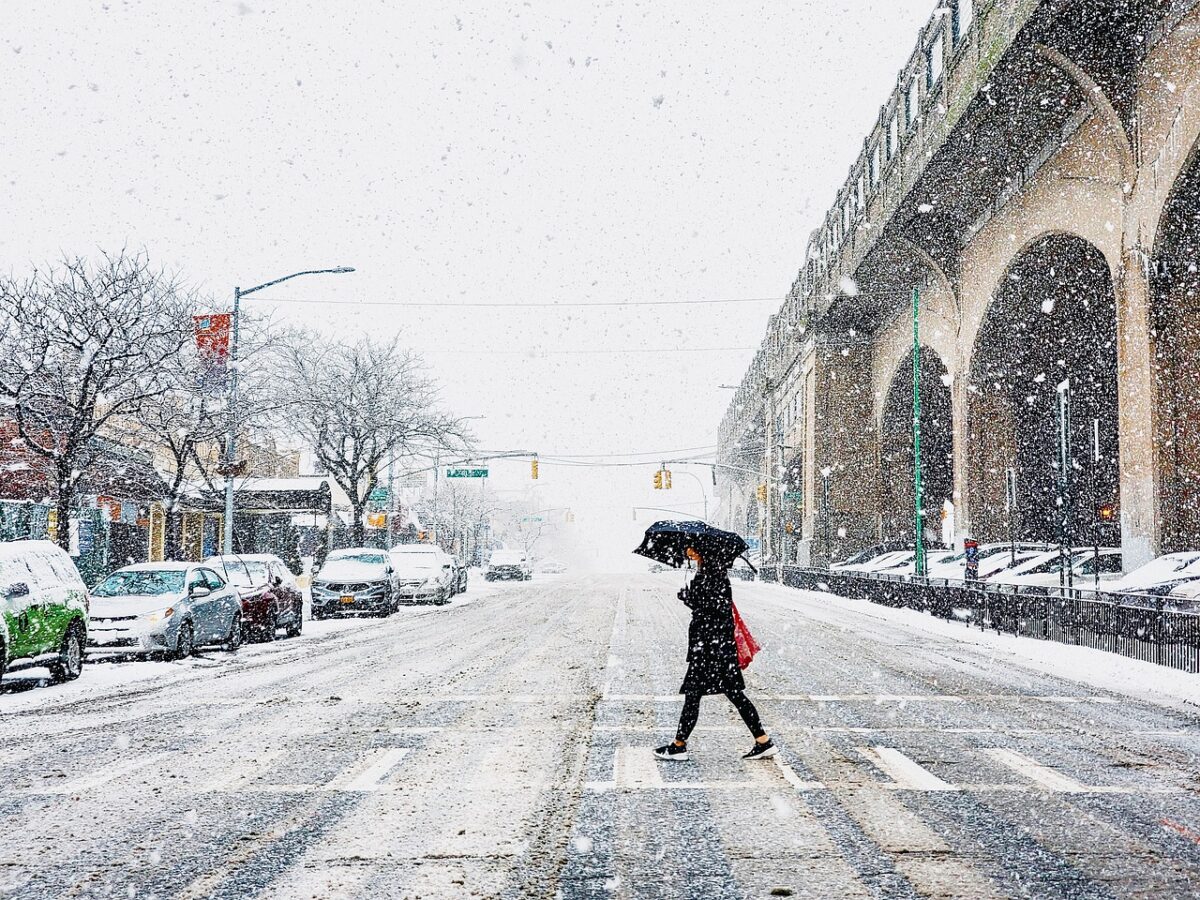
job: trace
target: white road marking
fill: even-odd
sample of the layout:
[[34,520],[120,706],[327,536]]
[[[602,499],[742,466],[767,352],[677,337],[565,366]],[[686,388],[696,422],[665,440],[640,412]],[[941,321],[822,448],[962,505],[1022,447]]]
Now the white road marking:
[[213,791],[234,792],[238,791],[267,772],[278,758],[286,752],[286,748],[276,748],[260,754],[252,760],[252,764],[239,772],[230,773],[226,771],[212,779],[201,788],[202,791]]
[[876,746],[856,748],[858,753],[867,759],[891,779],[896,789],[924,791],[954,791],[959,789],[944,781],[900,751],[890,747]]
[[389,733],[394,734],[417,734],[415,735],[437,733],[446,730],[443,726],[397,726],[389,728]]
[[[792,768],[783,758],[781,754],[777,754],[773,760],[785,780],[798,792],[823,789],[826,787],[819,782],[808,782],[801,780]],[[759,765],[752,761],[751,765]]]
[[162,752],[113,764],[91,775],[81,777],[62,784],[37,790],[36,793],[59,795],[69,795],[85,792],[157,764],[167,757],[168,753]]
[[642,747],[618,747],[615,752],[613,781],[620,788],[660,789],[664,787],[664,781],[658,768],[658,762],[650,749]]
[[1096,792],[1096,788],[1090,788],[1075,780],[1035,761],[1013,750],[1005,748],[986,748],[983,752],[995,761],[1044,788],[1053,792],[1076,793]]
[[381,782],[410,751],[410,748],[376,748],[369,753],[356,765],[335,777],[321,788],[322,790],[370,792],[378,790],[382,787]]
[[621,667],[620,659],[614,653],[614,649],[623,641],[625,634],[626,600],[628,590],[622,590],[619,594],[609,641],[609,657],[605,675],[605,682],[600,696],[607,698],[611,692],[613,673],[613,669]]

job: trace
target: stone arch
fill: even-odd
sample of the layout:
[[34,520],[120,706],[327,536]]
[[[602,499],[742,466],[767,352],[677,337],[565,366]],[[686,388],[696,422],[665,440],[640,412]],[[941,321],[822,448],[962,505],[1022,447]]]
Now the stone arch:
[[1156,505],[1160,524],[1160,553],[1193,548],[1200,542],[1200,140],[1195,142],[1166,199],[1157,227],[1150,269],[1150,324],[1152,359],[1157,485]]
[[[1119,500],[1117,377],[1117,298],[1113,268],[1105,253],[1093,242],[1072,232],[1047,231],[1021,246],[994,287],[970,353],[968,390],[967,487],[975,537],[984,540],[1002,540],[1012,531],[1017,538],[1054,543],[1061,535],[1073,543],[1089,542],[1099,535],[1107,545],[1117,542],[1117,534],[1094,534],[1095,506]],[[1059,384],[1070,383],[1069,490],[1064,494],[1060,491],[1056,409]],[[1017,505],[1011,517],[1006,506],[1006,475],[1011,468],[1017,476]],[[1093,461],[1093,434],[1099,434],[1099,461]]]
[[[881,538],[886,541],[914,541],[915,504],[913,418],[913,353],[911,349],[894,370],[880,415]],[[922,490],[926,543],[941,543],[940,516],[944,502],[952,498],[954,489],[954,433],[950,371],[940,355],[929,346],[921,346],[918,366],[921,403]]]

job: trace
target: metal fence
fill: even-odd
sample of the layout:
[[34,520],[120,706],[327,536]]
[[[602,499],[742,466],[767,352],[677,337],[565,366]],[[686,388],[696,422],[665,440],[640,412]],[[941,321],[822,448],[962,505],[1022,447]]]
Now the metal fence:
[[1091,590],[1034,590],[996,583],[958,581],[784,566],[781,581],[791,587],[823,591],[893,607],[923,611],[944,619],[962,621],[967,625],[1022,636],[1094,648],[1190,672],[1200,672],[1200,613],[1180,608],[1170,597],[1132,594],[1114,594]]

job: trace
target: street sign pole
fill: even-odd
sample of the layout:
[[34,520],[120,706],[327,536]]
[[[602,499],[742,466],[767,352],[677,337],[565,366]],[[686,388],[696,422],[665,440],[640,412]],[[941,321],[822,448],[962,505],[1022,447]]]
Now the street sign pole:
[[920,439],[920,349],[919,326],[919,287],[914,285],[912,296],[913,342],[913,422],[914,486],[915,560],[915,574],[922,578],[926,573],[926,566],[923,527],[922,469]]

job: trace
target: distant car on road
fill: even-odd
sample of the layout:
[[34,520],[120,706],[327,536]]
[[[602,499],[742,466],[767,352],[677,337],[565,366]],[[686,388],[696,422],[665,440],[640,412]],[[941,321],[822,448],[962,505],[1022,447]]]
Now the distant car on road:
[[396,574],[398,602],[403,602],[444,604],[458,592],[459,576],[455,569],[454,560],[439,547],[432,544],[402,544],[394,546],[388,554]]
[[532,577],[532,571],[524,554],[519,551],[505,550],[495,550],[492,555],[484,577],[488,581],[511,580],[529,581]]
[[330,553],[312,581],[312,615],[314,619],[351,615],[371,615],[385,617],[398,609],[399,591],[393,563],[385,551],[369,548],[347,548]]
[[205,561],[236,588],[241,598],[243,627],[246,638],[253,640],[274,641],[279,628],[284,628],[287,638],[301,635],[303,624],[303,596],[294,576],[279,557],[271,554],[243,554],[211,557]]
[[536,572],[546,574],[562,574],[567,571],[567,567],[559,561],[554,559],[544,559],[537,562],[534,568]]
[[0,544],[0,678],[8,671],[39,666],[47,666],[55,683],[75,679],[82,671],[87,634],[87,591],[75,566],[65,551],[50,541],[13,541]]
[[229,650],[236,650],[243,640],[241,600],[235,588],[224,580],[210,565],[183,562],[162,562],[132,565],[116,570],[91,590],[88,652],[92,654],[159,654],[176,659],[188,658],[200,646],[218,644]]

